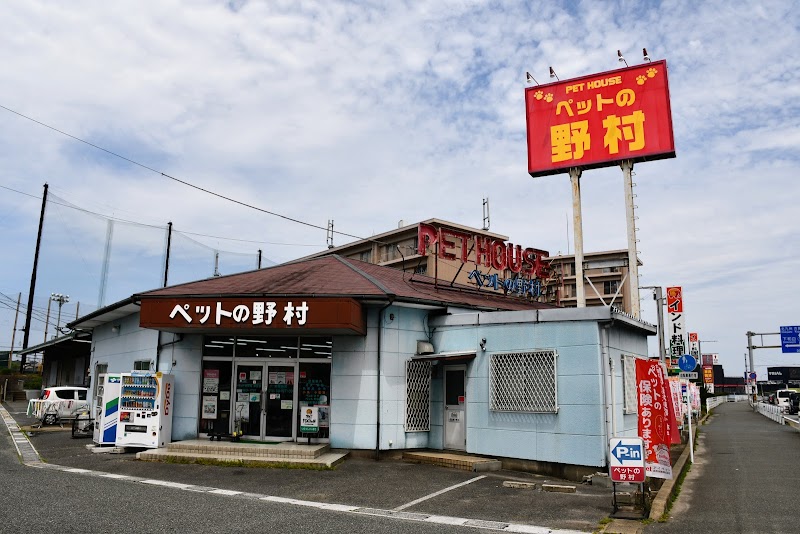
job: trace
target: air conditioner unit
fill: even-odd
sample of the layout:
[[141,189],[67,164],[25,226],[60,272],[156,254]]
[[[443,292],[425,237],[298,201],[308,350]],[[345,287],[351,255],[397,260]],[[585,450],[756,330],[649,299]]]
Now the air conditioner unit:
[[426,341],[418,340],[417,343],[417,354],[422,355],[432,354],[435,352],[434,348],[432,344]]

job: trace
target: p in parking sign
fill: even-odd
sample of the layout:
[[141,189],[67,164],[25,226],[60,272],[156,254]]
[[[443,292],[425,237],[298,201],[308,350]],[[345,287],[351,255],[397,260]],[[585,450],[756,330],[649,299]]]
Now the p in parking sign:
[[611,438],[609,447],[610,449],[610,477],[613,482],[627,482],[640,483],[645,481],[645,454],[644,443],[642,439],[638,438]]

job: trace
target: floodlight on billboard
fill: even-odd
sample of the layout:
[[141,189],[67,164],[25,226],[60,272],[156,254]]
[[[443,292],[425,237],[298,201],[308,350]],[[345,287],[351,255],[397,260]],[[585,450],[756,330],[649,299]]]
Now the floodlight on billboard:
[[635,162],[675,157],[666,61],[662,60],[637,66],[526,88],[525,97],[527,122],[528,164],[529,173],[534,177],[561,173],[575,167],[585,169],[609,166],[625,160]]

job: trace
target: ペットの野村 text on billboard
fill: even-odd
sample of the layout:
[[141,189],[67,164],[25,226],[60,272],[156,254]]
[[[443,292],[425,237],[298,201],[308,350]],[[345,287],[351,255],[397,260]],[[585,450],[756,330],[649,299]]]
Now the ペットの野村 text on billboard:
[[609,166],[625,160],[641,161],[675,157],[666,63],[664,60],[530,88],[525,92],[529,173],[533,176],[542,176],[564,172],[573,167],[590,168]]

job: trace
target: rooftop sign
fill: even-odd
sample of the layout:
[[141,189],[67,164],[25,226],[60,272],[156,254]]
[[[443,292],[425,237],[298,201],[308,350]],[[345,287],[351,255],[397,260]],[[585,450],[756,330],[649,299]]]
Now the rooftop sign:
[[675,153],[667,75],[667,64],[664,60],[529,88],[525,92],[529,173],[534,177],[562,173],[573,167],[588,168],[610,166],[624,160],[641,161],[675,157]]
[[418,227],[418,254],[425,256],[429,247],[438,249],[438,258],[450,260],[459,260],[463,263],[474,262],[476,266],[484,266],[501,272],[507,269],[514,273],[520,273],[541,279],[546,278],[549,272],[549,265],[543,259],[549,256],[549,252],[529,247],[525,248],[489,236],[477,234],[468,234],[462,231],[420,223]]

